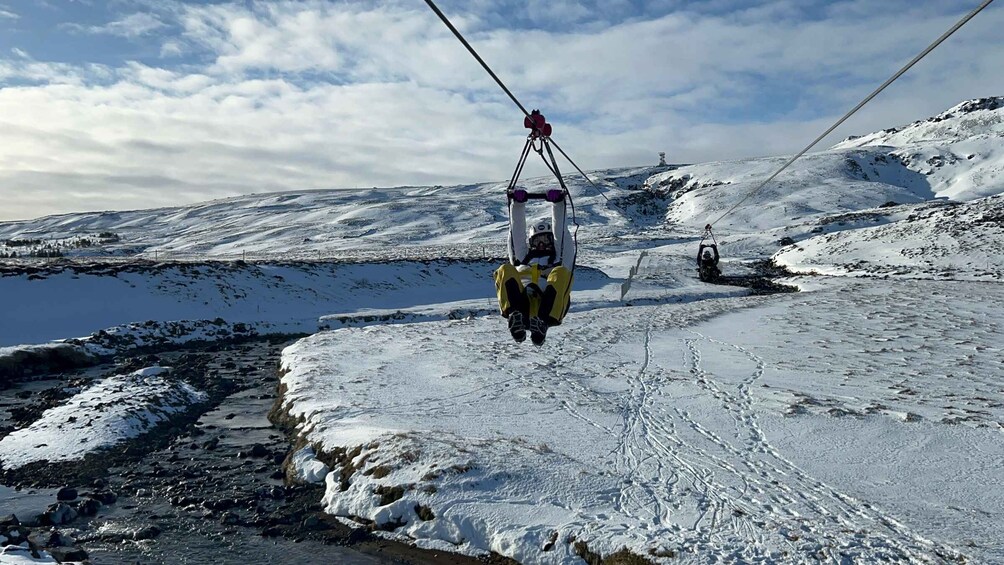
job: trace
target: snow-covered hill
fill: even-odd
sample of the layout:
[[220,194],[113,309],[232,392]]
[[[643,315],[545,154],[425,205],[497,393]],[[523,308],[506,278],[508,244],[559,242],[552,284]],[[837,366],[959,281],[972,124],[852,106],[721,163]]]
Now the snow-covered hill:
[[[488,250],[503,256],[502,236],[508,225],[504,182],[471,185],[377,189],[327,190],[242,196],[193,206],[133,211],[70,214],[17,222],[0,223],[0,252],[17,252],[19,248],[2,246],[4,241],[62,244],[66,255],[197,259],[202,258],[311,259],[336,257],[391,258],[483,257]],[[590,228],[579,233],[585,240],[633,230],[619,209],[603,206],[603,197],[581,177],[567,177],[576,201],[575,221]],[[609,198],[617,199],[638,190],[642,181],[660,168],[647,167],[595,172],[591,175]],[[540,191],[554,184],[554,178],[536,178],[520,183],[532,191]],[[549,212],[543,204],[529,212],[544,218]],[[78,239],[87,237],[91,243],[81,247]]]
[[889,129],[869,135],[849,139],[837,145],[833,149],[872,148],[888,151],[890,158],[900,161],[906,168],[924,176],[934,195],[955,200],[970,200],[999,193],[1004,185],[1004,96],[966,101],[938,115],[903,127]]
[[[196,260],[205,258],[300,259],[334,258],[387,259],[479,258],[503,255],[501,242],[506,229],[504,181],[460,186],[315,191],[244,196],[179,208],[63,215],[19,222],[0,223],[0,242],[21,243],[22,247],[0,246],[0,254],[25,256],[31,242],[58,247],[66,255],[77,256]],[[1004,97],[966,101],[942,114],[913,124],[847,140],[828,150],[807,155],[714,226],[726,239],[726,257],[759,258],[774,254],[783,238],[801,240],[837,229],[838,223],[825,219],[894,204],[917,204],[939,199],[967,201],[1004,192]],[[644,167],[590,172],[599,190],[577,175],[565,177],[575,198],[575,215],[586,261],[594,250],[610,251],[622,240],[699,237],[704,225],[730,209],[786,160],[784,156],[678,167]],[[539,178],[522,183],[537,190],[553,185],[553,179]],[[882,215],[883,221],[896,220],[896,216]]]
[[862,275],[961,280],[1003,281],[1004,275],[1004,195],[996,195],[965,203],[932,205],[913,208],[905,218],[896,222],[815,237],[783,249],[774,256],[774,261],[794,272],[836,275]]

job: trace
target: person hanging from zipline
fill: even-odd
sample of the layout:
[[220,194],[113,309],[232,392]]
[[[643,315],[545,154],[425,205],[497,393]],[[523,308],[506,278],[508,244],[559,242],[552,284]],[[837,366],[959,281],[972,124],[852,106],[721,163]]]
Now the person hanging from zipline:
[[697,262],[700,280],[704,282],[714,282],[721,274],[718,264],[720,259],[719,253],[716,244],[700,244]]
[[[515,342],[524,342],[528,330],[534,345],[542,345],[549,327],[560,325],[569,308],[576,249],[576,244],[566,224],[566,195],[563,189],[552,189],[543,194],[530,194],[524,189],[518,188],[508,192],[510,221],[508,243],[509,262],[499,267],[494,274],[501,315],[508,319],[509,330]],[[526,201],[540,197],[551,203],[551,219],[538,219],[527,234],[526,221]]]
[[[575,264],[576,239],[567,226],[566,206],[571,203],[571,197],[550,148],[551,127],[539,110],[535,109],[524,117],[524,127],[530,130],[523,150],[506,191],[509,214],[508,250],[509,262],[499,267],[494,273],[494,277],[501,315],[507,319],[509,331],[516,342],[524,342],[528,330],[534,345],[543,345],[549,327],[560,325],[568,311]],[[548,169],[555,175],[557,187],[542,193],[531,193],[516,185],[530,152],[540,155]],[[526,210],[528,200],[547,200],[551,205],[551,218],[537,220],[527,233]],[[572,208],[574,224],[574,204]]]
[[[697,262],[699,278],[702,282],[714,282],[722,274],[718,266],[720,258],[716,240],[715,242],[710,224],[705,227],[705,234],[701,241],[698,252],[697,258]],[[709,237],[712,237],[712,243],[706,245],[703,241]]]

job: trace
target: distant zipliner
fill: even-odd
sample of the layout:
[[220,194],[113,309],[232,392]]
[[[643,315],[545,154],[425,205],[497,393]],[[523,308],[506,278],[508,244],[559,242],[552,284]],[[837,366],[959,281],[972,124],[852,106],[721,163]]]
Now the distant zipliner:
[[[720,258],[717,244],[712,231],[711,224],[705,225],[705,232],[700,243],[697,258],[698,273],[700,281],[712,283],[716,281],[722,274],[718,266]],[[712,243],[706,244],[703,242],[711,237]]]
[[[533,111],[523,122],[531,131],[506,193],[510,220],[508,239],[509,262],[495,270],[494,276],[501,315],[507,319],[510,333],[516,342],[524,342],[529,331],[532,343],[539,346],[543,344],[549,327],[560,325],[569,309],[576,251],[575,239],[568,229],[566,209],[569,196],[548,144],[551,127],[537,109]],[[515,186],[531,149],[539,154],[556,177],[560,188],[550,189],[543,193],[531,193]],[[527,234],[526,207],[530,200],[543,200],[551,204],[550,217],[535,221]],[[544,157],[545,149],[551,161]]]

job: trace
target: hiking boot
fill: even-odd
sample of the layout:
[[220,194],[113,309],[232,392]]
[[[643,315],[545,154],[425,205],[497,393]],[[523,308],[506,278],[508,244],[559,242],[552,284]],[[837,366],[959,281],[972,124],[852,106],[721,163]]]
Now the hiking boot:
[[525,341],[526,337],[526,330],[524,322],[524,317],[522,313],[518,311],[515,311],[510,313],[508,320],[508,324],[509,330],[514,340],[519,343]]
[[535,317],[530,318],[529,327],[532,342],[536,345],[541,345],[544,343],[548,326],[542,319]]

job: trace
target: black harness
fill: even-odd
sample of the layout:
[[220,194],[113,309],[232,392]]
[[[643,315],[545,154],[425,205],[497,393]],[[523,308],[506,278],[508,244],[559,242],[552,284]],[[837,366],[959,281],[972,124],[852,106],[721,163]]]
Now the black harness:
[[525,257],[521,261],[517,261],[515,266],[519,266],[524,264],[528,264],[530,260],[541,258],[547,258],[548,261],[546,265],[542,266],[542,269],[547,269],[552,268],[561,264],[561,261],[556,261],[557,257],[555,250],[543,251],[539,251],[531,249]]

